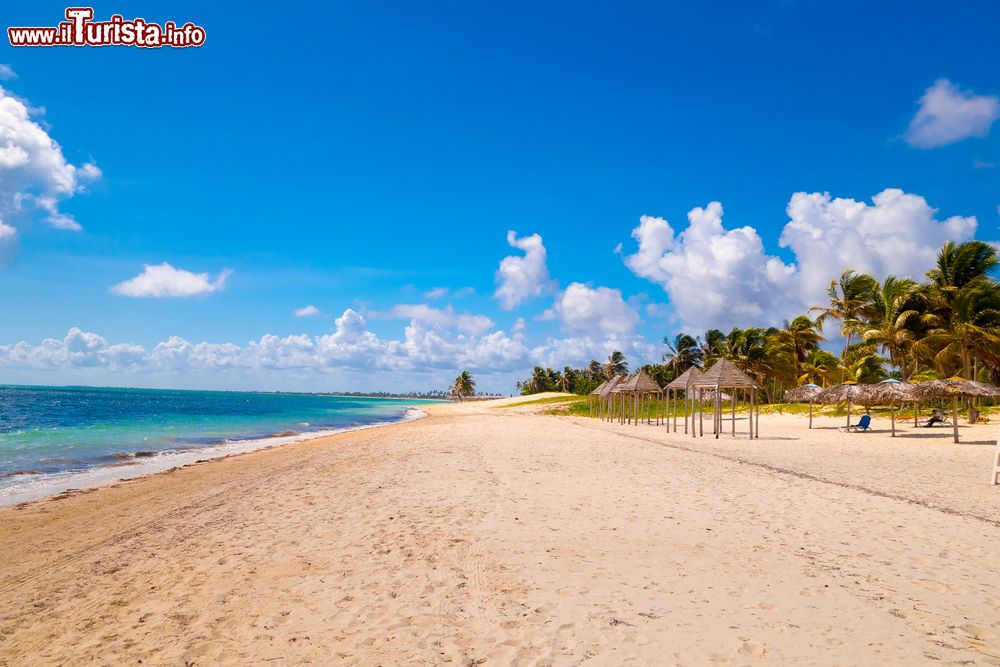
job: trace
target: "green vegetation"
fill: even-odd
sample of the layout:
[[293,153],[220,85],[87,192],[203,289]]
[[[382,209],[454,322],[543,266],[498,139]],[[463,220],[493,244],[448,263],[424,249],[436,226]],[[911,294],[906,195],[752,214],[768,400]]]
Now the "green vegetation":
[[577,396],[573,395],[566,395],[564,396],[558,396],[541,398],[532,400],[495,406],[495,409],[501,409],[524,406],[528,405],[564,403],[570,401],[582,401],[586,403],[586,399],[581,399]]
[[[1000,384],[1000,285],[995,276],[1000,263],[997,250],[987,242],[975,241],[959,244],[945,243],[925,283],[889,275],[882,283],[866,274],[848,270],[830,284],[827,304],[817,306],[779,327],[735,327],[727,333],[713,328],[698,336],[683,332],[663,339],[668,351],[660,363],[641,367],[662,387],[692,366],[707,368],[721,358],[728,359],[753,378],[761,388],[761,402],[777,411],[792,412],[800,408],[778,404],[787,389],[809,382],[827,386],[848,380],[871,384],[889,378],[921,380],[957,376]],[[561,371],[538,367],[517,388],[524,395],[548,391],[562,391],[584,395],[612,376],[628,372],[628,364],[622,352],[615,352],[603,363],[593,359],[585,368],[564,367]],[[839,355],[821,348],[824,329],[835,325],[845,342]],[[574,403],[566,412],[582,410]],[[582,413],[589,413],[584,400]]]
[[472,376],[467,370],[463,370],[455,380],[452,388],[452,392],[460,401],[467,397],[472,396],[475,392],[476,383]]

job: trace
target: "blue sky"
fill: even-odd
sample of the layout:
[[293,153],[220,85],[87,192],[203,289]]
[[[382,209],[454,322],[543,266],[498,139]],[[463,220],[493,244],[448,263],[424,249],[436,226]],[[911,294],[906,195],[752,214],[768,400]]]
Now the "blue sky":
[[[262,389],[433,388],[443,386],[459,366],[471,366],[484,389],[507,391],[533,364],[577,364],[620,347],[636,360],[656,360],[659,340],[684,328],[777,323],[815,301],[816,287],[846,268],[920,275],[943,239],[1000,239],[1000,140],[994,124],[1000,87],[996,3],[867,3],[856,2],[608,3],[399,3],[282,4],[280,16],[233,3],[134,3],[94,7],[99,20],[115,12],[156,22],[192,21],[207,29],[207,44],[197,49],[74,48],[0,49],[5,100],[33,109],[27,120],[3,120],[9,149],[26,122],[38,125],[75,169],[71,188],[56,191],[49,161],[0,169],[0,219],[8,228],[0,273],[0,381]],[[7,2],[3,26],[56,25],[64,4]],[[293,314],[310,304],[321,312],[307,318]],[[40,201],[47,196],[59,210],[57,219]],[[144,265],[174,267],[144,275]]]

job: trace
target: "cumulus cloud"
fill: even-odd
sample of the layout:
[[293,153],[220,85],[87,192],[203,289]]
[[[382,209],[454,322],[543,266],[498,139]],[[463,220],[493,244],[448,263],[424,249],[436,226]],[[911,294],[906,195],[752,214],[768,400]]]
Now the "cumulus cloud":
[[872,204],[844,198],[833,198],[827,193],[794,193],[787,207],[789,219],[780,237],[780,245],[793,251],[796,261],[790,264],[766,253],[760,235],[751,226],[727,230],[722,223],[723,208],[718,202],[690,210],[688,227],[678,235],[665,219],[645,215],[631,234],[638,244],[637,251],[624,259],[631,272],[661,285],[670,297],[671,306],[684,327],[699,329],[711,327],[726,328],[739,324],[776,324],[824,300],[824,293],[831,280],[847,269],[869,272],[881,279],[887,274],[920,277],[932,266],[938,249],[946,240],[963,241],[973,238],[977,224],[975,217],[956,216],[938,221],[936,212],[922,197],[889,188],[872,198]]
[[191,342],[174,335],[150,348],[128,343],[111,344],[103,336],[73,328],[61,339],[47,339],[36,345],[25,341],[0,347],[0,367],[40,370],[61,370],[97,368],[113,371],[172,373],[225,371],[298,370],[320,374],[346,370],[387,371],[397,372],[463,368],[486,373],[520,370],[528,361],[528,351],[520,335],[509,336],[500,330],[480,335],[453,334],[444,329],[415,319],[410,321],[401,339],[382,339],[368,329],[364,316],[348,308],[335,322],[331,333],[318,336],[298,335],[281,336],[267,334],[242,346],[233,343]]
[[969,91],[963,91],[947,79],[938,79],[919,100],[920,107],[910,123],[904,139],[917,148],[934,148],[957,142],[972,137],[984,137],[989,133],[991,125],[1000,115],[1000,98],[994,96],[976,95]]
[[[42,126],[31,118],[32,110],[21,100],[0,87],[0,223],[13,228],[36,215],[47,224],[58,229],[78,231],[81,227],[77,221],[59,209],[61,202],[84,190],[85,184],[100,177],[100,171],[92,162],[77,167],[66,160],[59,145]],[[8,67],[5,71],[0,67],[0,78],[9,78],[13,73]]]
[[582,283],[573,282],[557,298],[553,308],[545,314],[549,318],[558,319],[566,332],[572,334],[582,334],[603,337],[628,337],[633,333],[639,322],[639,314],[623,299],[620,290],[603,287],[592,288]]
[[18,79],[17,75],[10,65],[6,64],[0,64],[0,80],[6,81]]
[[880,279],[889,274],[921,278],[933,265],[941,245],[947,241],[963,242],[974,238],[978,220],[973,216],[953,216],[940,221],[936,217],[937,211],[921,196],[906,193],[899,189],[886,189],[872,198],[872,204],[845,198],[832,198],[829,193],[794,193],[786,209],[789,219],[780,237],[780,244],[795,253],[799,267],[797,278],[803,299],[810,304],[820,301],[831,280],[848,268],[870,273]]
[[500,301],[502,309],[511,310],[523,302],[539,297],[553,286],[546,263],[546,251],[541,236],[536,233],[519,239],[515,231],[508,231],[507,242],[511,247],[524,251],[524,256],[508,256],[503,259],[496,274],[497,288],[493,296]]
[[293,312],[296,317],[311,317],[316,316],[320,314],[320,310],[315,306],[311,304],[297,309],[296,308]]
[[111,292],[121,295],[136,298],[184,298],[205,295],[222,290],[232,272],[228,269],[220,272],[213,280],[208,273],[196,274],[186,270],[176,268],[166,262],[159,265],[145,265],[142,273],[133,278],[112,286]]
[[678,235],[664,218],[643,216],[631,235],[638,243],[637,253],[625,257],[626,266],[634,273],[661,285],[668,294],[673,308],[685,326],[697,328],[732,325],[738,322],[757,322],[782,315],[789,310],[787,292],[795,290],[792,278],[796,268],[764,253],[762,239],[751,226],[727,230],[722,225],[723,208],[719,202],[711,202],[705,208],[696,207],[688,213],[689,226]]
[[601,286],[593,287],[575,281],[558,294],[552,307],[542,314],[541,319],[558,322],[566,337],[548,337],[543,344],[531,349],[534,362],[544,366],[559,366],[567,364],[584,364],[595,358],[603,359],[617,349],[635,360],[656,361],[660,356],[634,331],[640,322],[640,316],[636,309],[624,300],[619,290]]
[[383,316],[388,318],[405,319],[410,319],[440,327],[447,327],[454,326],[460,331],[476,335],[481,335],[493,327],[494,323],[489,317],[480,314],[458,313],[450,306],[442,309],[423,304],[400,304],[395,306]]

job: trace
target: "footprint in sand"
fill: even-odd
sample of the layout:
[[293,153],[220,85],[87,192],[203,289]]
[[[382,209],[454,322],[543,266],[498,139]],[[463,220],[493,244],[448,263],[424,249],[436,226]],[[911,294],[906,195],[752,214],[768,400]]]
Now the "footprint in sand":
[[761,659],[767,655],[769,650],[767,644],[752,642],[747,641],[743,643],[738,652],[743,656]]

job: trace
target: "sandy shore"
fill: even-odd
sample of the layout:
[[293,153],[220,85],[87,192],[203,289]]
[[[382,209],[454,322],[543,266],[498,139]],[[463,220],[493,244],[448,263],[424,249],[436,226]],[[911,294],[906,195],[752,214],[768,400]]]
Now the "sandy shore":
[[761,416],[761,440],[692,439],[659,427],[627,427],[584,419],[538,415],[529,407],[494,409],[492,403],[434,406],[425,420],[316,440],[204,463],[67,497],[0,510],[0,664],[216,665],[221,664],[748,664],[1000,664],[1000,488],[986,485],[998,426],[963,427],[964,445],[951,444],[949,431],[860,434],[842,434],[831,428],[841,420],[819,420],[811,432],[802,417]]

